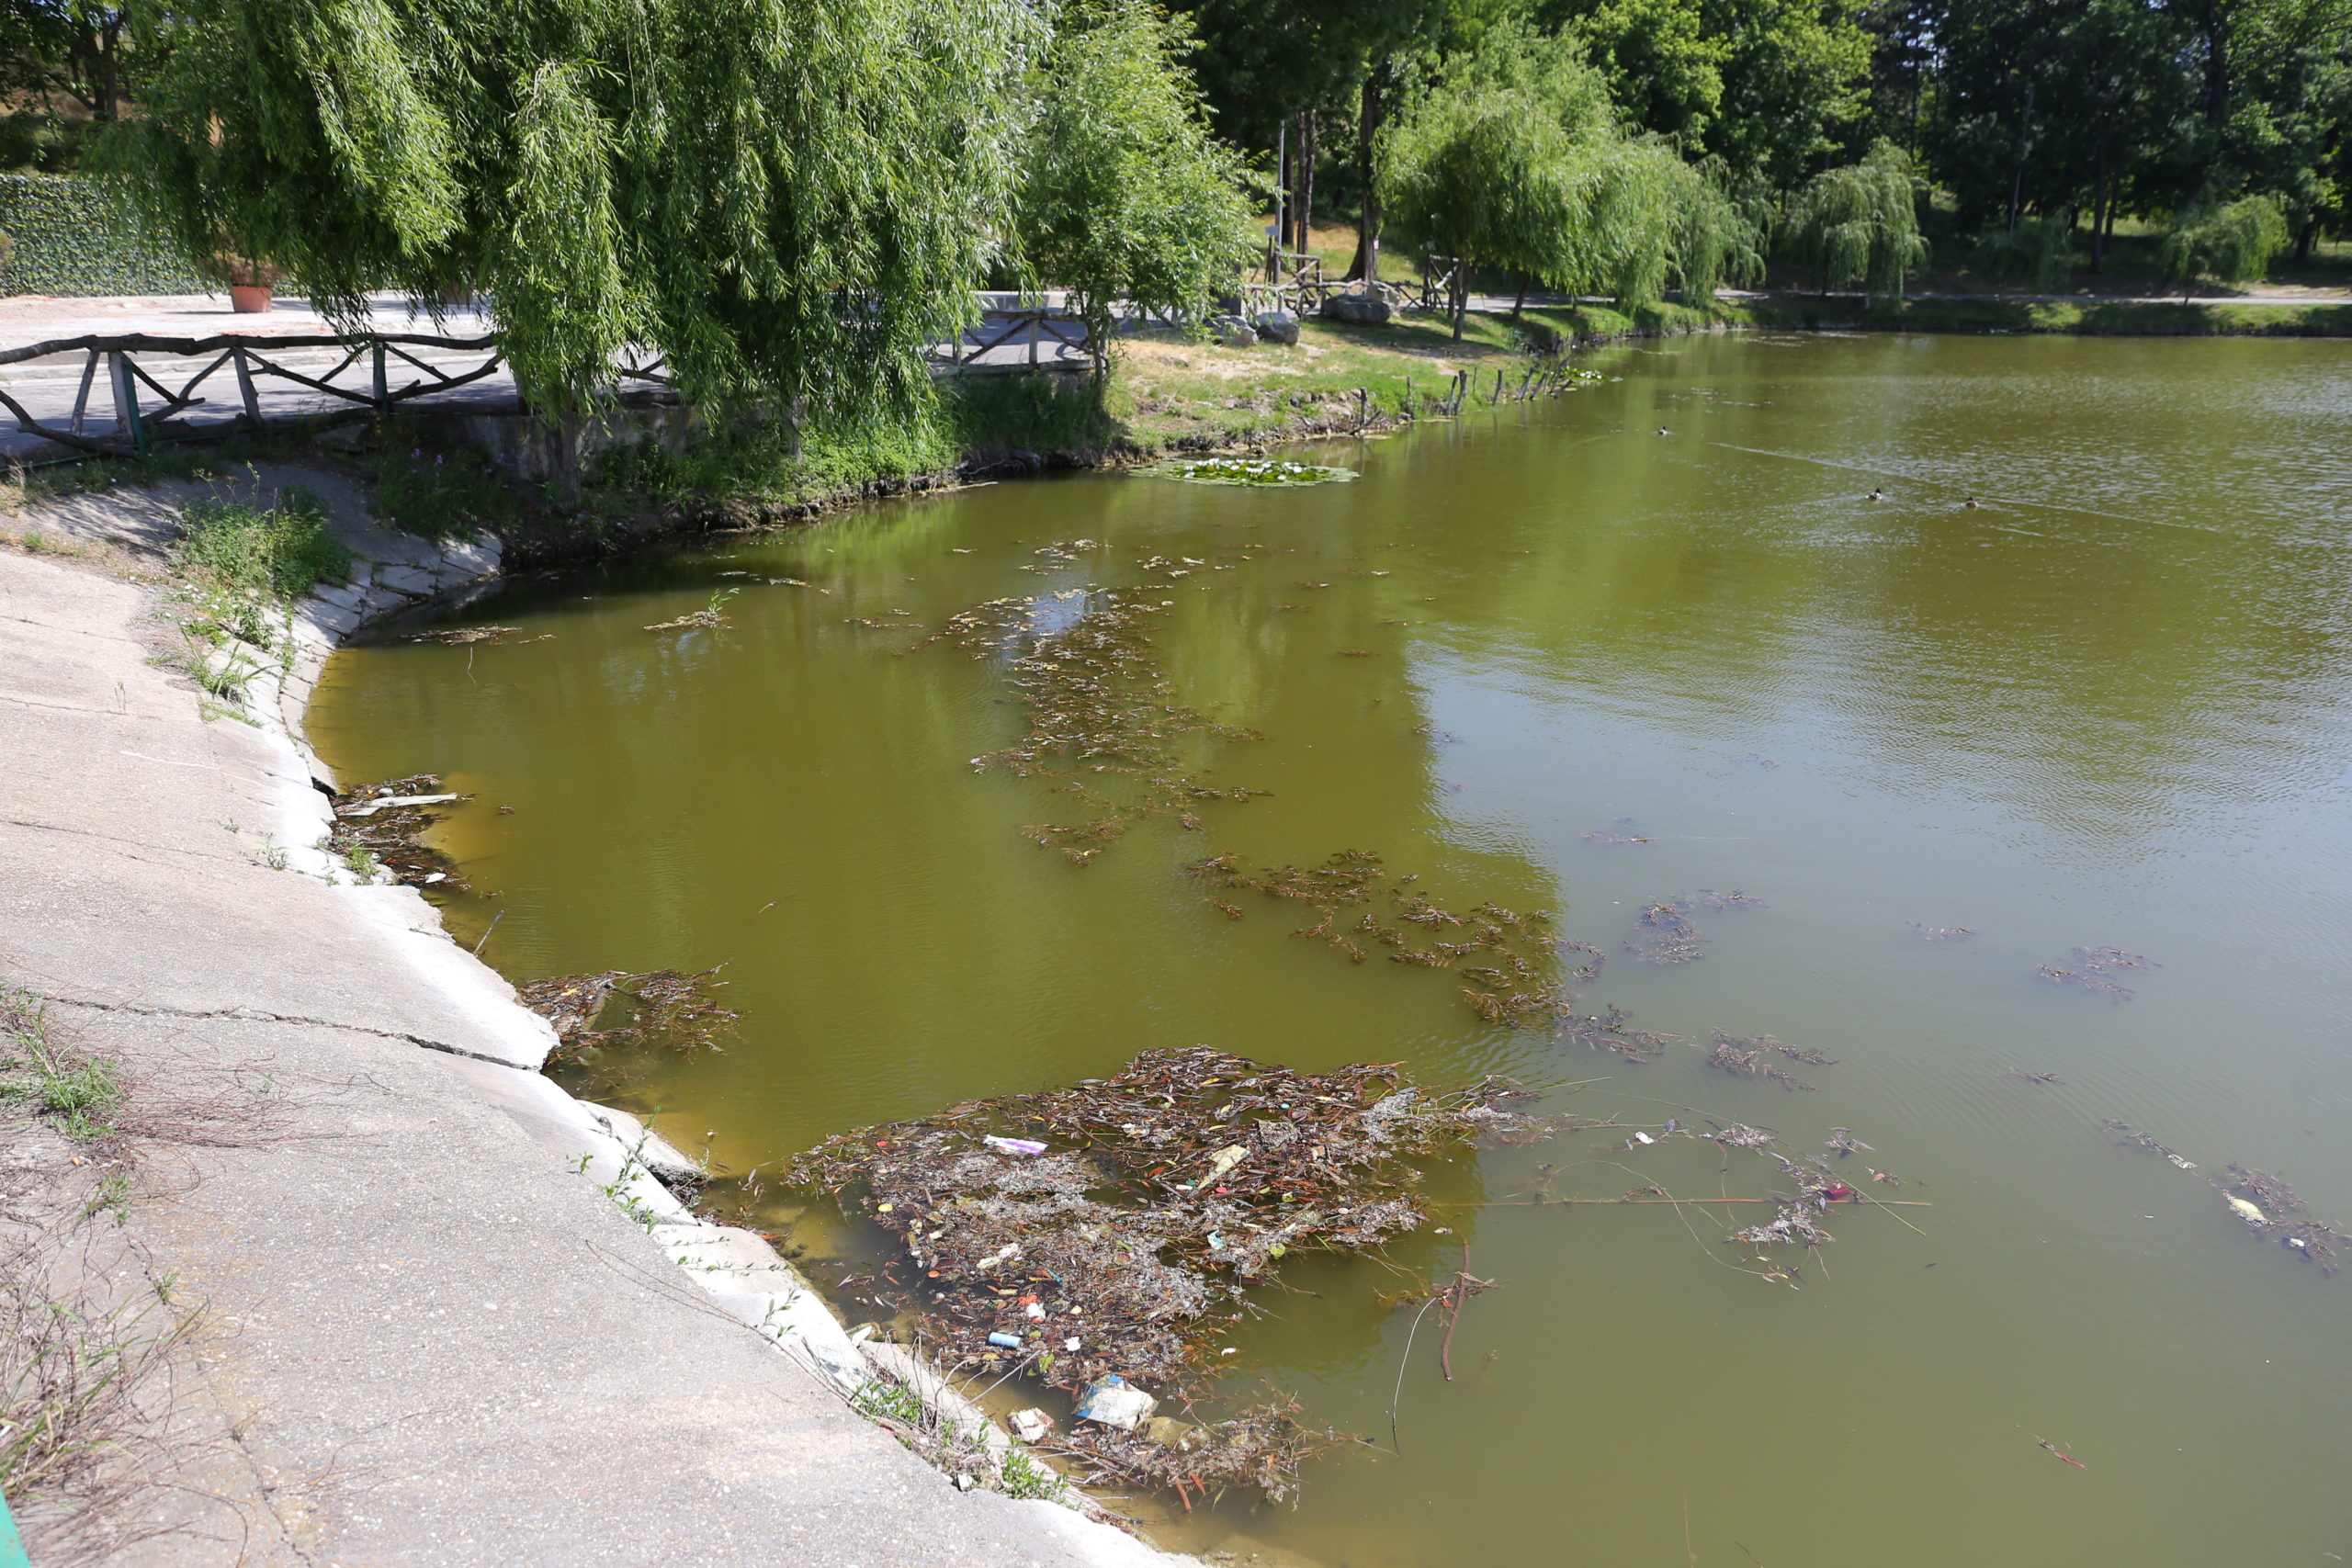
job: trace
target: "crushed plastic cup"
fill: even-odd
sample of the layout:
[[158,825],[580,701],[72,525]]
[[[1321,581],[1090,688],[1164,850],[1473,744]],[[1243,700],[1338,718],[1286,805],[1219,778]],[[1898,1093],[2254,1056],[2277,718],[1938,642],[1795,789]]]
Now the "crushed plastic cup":
[[989,1146],[1001,1153],[1028,1156],[1041,1155],[1046,1151],[1046,1145],[1037,1140],[985,1135],[983,1141]]

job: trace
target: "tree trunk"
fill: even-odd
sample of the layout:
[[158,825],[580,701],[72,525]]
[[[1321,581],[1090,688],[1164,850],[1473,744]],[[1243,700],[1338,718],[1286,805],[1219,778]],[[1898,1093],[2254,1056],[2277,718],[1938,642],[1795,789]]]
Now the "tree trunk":
[[2031,145],[2031,124],[2036,84],[2028,82],[2017,162],[2013,174],[2013,181],[2007,216],[2007,231],[2013,234],[2018,229],[2023,209],[2022,183],[2025,171],[2025,163]]
[[1357,252],[1344,281],[1374,281],[1378,276],[1379,213],[1376,190],[1375,141],[1380,118],[1380,96],[1375,68],[1366,77],[1362,88],[1358,130],[1357,156],[1362,190]]
[[[1291,240],[1295,202],[1295,151],[1285,125],[1278,143],[1277,211],[1272,249],[1278,252],[1287,252],[1292,249]],[[1271,280],[1279,282],[1282,276],[1278,262]]]
[[1301,111],[1298,117],[1295,211],[1295,242],[1292,248],[1302,255],[1311,253],[1314,169],[1316,155],[1316,114],[1312,109]]
[[2315,236],[2318,220],[2314,215],[2307,218],[2297,231],[2293,259],[2296,265],[2300,267],[2308,264],[2311,251]]
[[1512,319],[1516,321],[1521,318],[1529,286],[1529,274],[1522,269],[1517,276],[1517,294],[1512,311]]
[[2106,231],[2109,200],[2109,154],[2107,139],[2103,134],[2098,143],[2094,188],[2091,270],[2095,273],[2103,272],[2106,249]]
[[2206,48],[2206,118],[2209,127],[2217,131],[2226,124],[2230,92],[2229,49],[2229,0],[2207,0],[2202,19]]

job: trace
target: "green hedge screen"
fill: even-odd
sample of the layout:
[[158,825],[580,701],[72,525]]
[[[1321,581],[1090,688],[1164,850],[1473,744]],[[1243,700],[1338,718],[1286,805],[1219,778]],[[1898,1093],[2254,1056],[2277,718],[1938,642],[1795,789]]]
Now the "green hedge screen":
[[13,253],[0,271],[0,293],[71,296],[191,294],[221,291],[221,286],[199,273],[172,249],[151,237],[129,206],[101,182],[79,175],[0,175],[0,228],[13,243]]

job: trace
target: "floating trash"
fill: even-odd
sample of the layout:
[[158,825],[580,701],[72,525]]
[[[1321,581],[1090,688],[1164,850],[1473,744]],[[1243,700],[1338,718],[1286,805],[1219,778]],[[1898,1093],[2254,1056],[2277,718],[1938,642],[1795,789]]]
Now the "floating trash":
[[[1327,1445],[1280,1404],[1262,1404],[1195,1430],[1179,1470],[1166,1449],[1127,1430],[1149,1412],[1149,1400],[1104,1395],[1137,1382],[1189,1408],[1224,1365],[1218,1342],[1245,1314],[1244,1292],[1291,1252],[1370,1250],[1427,1222],[1418,1191],[1422,1162],[1496,1136],[1522,1140],[1548,1134],[1552,1123],[1524,1111],[1529,1091],[1500,1078],[1446,1093],[1414,1087],[1395,1066],[1362,1065],[1313,1075],[1204,1048],[1144,1052],[1115,1076],[1052,1090],[965,1102],[926,1118],[841,1134],[792,1162],[788,1184],[833,1193],[843,1209],[897,1231],[905,1251],[863,1287],[876,1302],[921,1318],[926,1342],[944,1361],[1030,1370],[1048,1383],[1087,1396],[1078,1414],[1091,1425],[1051,1445],[1106,1478],[1136,1485],[1240,1484],[1283,1496],[1300,1462]],[[1047,1154],[1007,1160],[995,1145],[1010,1136],[1050,1145]]]
[[2099,1125],[2122,1143],[2161,1156],[2178,1169],[2194,1171],[2197,1166],[2152,1136],[2120,1121],[2110,1119],[2102,1122]]
[[423,835],[437,821],[440,808],[469,797],[440,790],[440,775],[422,774],[383,781],[336,795],[327,849],[357,873],[383,870],[403,886],[430,886],[451,892],[470,890],[452,858],[424,842]]
[[2276,1176],[2232,1162],[2226,1168],[2233,1180],[2222,1189],[2225,1201],[2254,1231],[2278,1236],[2282,1246],[2320,1269],[2324,1274],[2332,1275],[2338,1266],[2334,1244],[2344,1239],[2334,1228],[2311,1217],[2302,1201]]
[[1196,483],[1235,486],[1301,486],[1351,480],[1358,476],[1351,469],[1277,459],[1228,457],[1171,459],[1136,470],[1140,474]]

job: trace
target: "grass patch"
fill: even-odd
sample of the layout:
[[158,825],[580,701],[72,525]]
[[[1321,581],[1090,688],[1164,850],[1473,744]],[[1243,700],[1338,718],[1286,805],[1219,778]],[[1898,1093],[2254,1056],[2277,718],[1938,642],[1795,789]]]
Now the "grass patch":
[[266,508],[235,500],[198,500],[183,508],[184,537],[174,553],[174,565],[186,574],[233,594],[288,603],[309,592],[322,581],[345,581],[352,567],[351,551],[328,530],[326,507],[311,491],[289,486],[277,505]]
[[172,564],[183,581],[176,598],[188,611],[179,622],[185,643],[178,663],[205,694],[224,704],[243,704],[252,682],[289,658],[291,604],[322,581],[344,581],[351,571],[352,554],[326,527],[326,510],[311,491],[290,486],[274,507],[237,500],[198,500],[183,507],[183,537],[172,551]]
[[[168,1362],[194,1319],[174,1304],[172,1277],[142,1278],[115,1238],[133,1195],[132,1138],[113,1124],[128,1108],[126,1085],[115,1063],[77,1050],[56,1032],[41,998],[0,987],[0,1111],[30,1111],[0,1116],[0,1152],[16,1177],[9,1189],[9,1225],[0,1229],[0,1484],[36,1561],[58,1563],[115,1561],[118,1551],[175,1529],[141,1511],[150,1491],[178,1462],[180,1443],[171,1422]],[[43,1131],[73,1140],[62,1151]]]
[[1992,299],[1911,299],[1869,310],[1858,299],[1781,297],[1748,302],[1745,313],[1757,325],[1796,329],[1896,330],[1924,332],[2155,336],[2352,336],[2352,305],[2338,303],[2233,303],[2209,301],[2053,300],[2035,301]]

